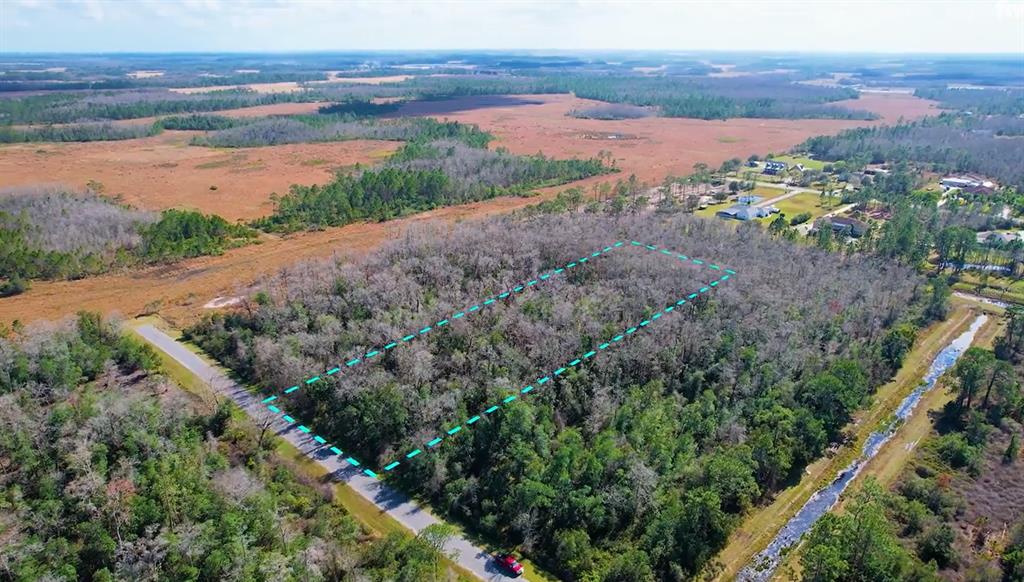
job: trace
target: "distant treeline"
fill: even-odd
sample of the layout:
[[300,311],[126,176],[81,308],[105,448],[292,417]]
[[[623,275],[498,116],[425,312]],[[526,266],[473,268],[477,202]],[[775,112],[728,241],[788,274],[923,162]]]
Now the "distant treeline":
[[1024,189],[1024,138],[1019,137],[1024,129],[1024,120],[1015,117],[999,116],[983,118],[946,114],[935,118],[929,118],[913,123],[879,127],[850,129],[835,136],[822,136],[811,138],[796,149],[809,152],[818,159],[831,161],[844,160],[871,163],[910,161],[932,164],[934,170],[940,172],[976,172],[995,179],[1002,184]]
[[319,108],[319,113],[325,115],[338,115],[349,114],[358,117],[367,117],[380,115],[397,111],[402,104],[398,102],[376,103],[366,100],[357,100],[351,99],[346,101],[325,106]]
[[237,126],[245,123],[247,121],[219,115],[208,115],[190,114],[192,115],[167,117],[159,120],[158,125],[167,130],[186,130],[209,131],[223,130]]
[[269,94],[240,89],[188,94],[161,89],[142,89],[85,93],[51,93],[20,98],[0,100],[0,123],[13,124],[38,123],[66,123],[88,120],[110,120],[204,112],[288,102],[343,102],[326,108],[325,114],[351,113],[360,116],[378,115],[394,110],[398,105],[371,103],[374,97],[399,97],[411,99],[440,99],[459,96],[546,93],[573,93],[580,97],[636,106],[657,108],[663,116],[720,119],[740,117],[871,119],[873,114],[827,104],[836,101],[857,98],[857,93],[852,89],[795,84],[786,76],[723,78],[665,76],[655,77],[628,75],[604,76],[575,74],[555,76],[539,74],[534,76],[419,76],[404,82],[379,86],[331,85],[311,85],[300,91]]
[[943,108],[968,111],[974,114],[989,115],[1019,115],[1024,114],[1024,89],[996,88],[973,89],[931,88],[920,88],[915,91],[915,96],[939,101]]
[[857,98],[857,91],[845,88],[819,87],[796,84],[786,77],[770,78],[731,78],[562,75],[557,77],[418,77],[401,84],[415,92],[419,97],[432,98],[472,95],[552,93],[573,93],[578,97],[639,106],[657,107],[663,116],[708,119],[725,119],[738,117],[874,119],[874,114],[826,104],[830,102]]
[[485,147],[493,137],[474,125],[468,125],[455,122],[441,122],[428,118],[405,118],[390,120],[357,120],[346,114],[326,114],[262,119],[194,138],[193,144],[220,147],[252,147],[296,143],[339,141],[354,139],[406,140],[430,140],[445,139],[458,141],[474,147]]
[[51,125],[18,129],[0,126],[0,143],[53,142],[74,142],[111,141],[133,139],[152,136],[158,134],[162,129],[160,124],[128,125],[115,125],[108,123],[85,123],[81,124]]
[[185,94],[162,90],[145,91],[107,92],[86,94],[49,94],[18,99],[0,99],[0,123],[15,124],[42,123],[69,123],[92,120],[116,120],[221,110],[289,102],[302,102],[319,100],[320,96],[304,92],[264,94],[241,90],[220,91],[196,94]]
[[113,268],[138,264],[174,261],[184,258],[221,253],[228,248],[249,242],[257,234],[248,227],[230,224],[220,217],[192,211],[168,210],[159,215],[135,210],[91,194],[73,194],[61,191],[45,192],[21,190],[0,193],[0,295],[10,295],[23,291],[30,279],[76,279],[105,272]]

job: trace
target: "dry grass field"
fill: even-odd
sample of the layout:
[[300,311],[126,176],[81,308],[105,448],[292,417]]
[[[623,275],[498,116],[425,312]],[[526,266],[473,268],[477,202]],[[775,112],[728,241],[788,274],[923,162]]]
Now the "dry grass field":
[[[187,207],[220,214],[230,220],[255,218],[271,211],[270,193],[284,192],[291,183],[309,184],[328,181],[334,168],[377,161],[400,145],[395,142],[355,141],[224,150],[189,146],[190,132],[169,132],[145,139],[77,144],[27,144],[0,146],[0,187],[36,183],[65,183],[81,187],[91,180],[101,183],[108,194],[120,194],[126,202],[148,209]],[[596,156],[602,150],[611,152],[622,173],[591,178],[574,184],[583,188],[635,174],[639,179],[659,183],[667,174],[686,175],[697,161],[717,166],[726,159],[789,149],[807,138],[865,124],[858,121],[737,119],[726,121],[654,118],[614,121],[579,119],[565,115],[571,110],[594,103],[567,95],[484,97],[407,104],[398,114],[427,115],[475,124],[497,136],[495,145],[523,154],[542,152],[555,158]],[[285,238],[265,236],[261,244],[233,250],[221,256],[193,259],[170,266],[72,281],[34,283],[29,292],[0,301],[0,321],[56,319],[83,309],[133,316],[156,310],[176,323],[200,317],[203,304],[217,296],[231,295],[262,275],[302,259],[367,252],[417,220],[460,221],[511,211],[553,196],[565,186],[542,190],[539,197],[497,199],[438,210],[386,223],[356,224],[320,232],[297,233]],[[856,107],[878,112],[884,121],[919,117],[935,111],[934,104],[908,95],[872,95],[856,102]],[[287,104],[219,112],[230,115],[281,113],[315,110],[320,104]]]
[[220,215],[230,221],[256,218],[272,212],[271,193],[285,193],[291,184],[327,183],[335,170],[358,164],[374,164],[399,147],[397,142],[365,140],[311,144],[297,144],[260,148],[216,149],[187,145],[194,132],[166,132],[153,137],[133,140],[84,143],[36,143],[0,146],[0,187],[47,183],[58,183],[81,189],[91,182],[102,184],[104,194],[121,197],[125,202],[144,209],[189,208]]

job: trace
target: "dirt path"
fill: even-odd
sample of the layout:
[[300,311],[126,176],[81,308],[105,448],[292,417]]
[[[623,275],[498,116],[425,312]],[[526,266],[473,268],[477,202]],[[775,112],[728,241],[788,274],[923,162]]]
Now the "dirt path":
[[733,580],[739,571],[748,564],[752,557],[767,546],[777,533],[796,513],[813,493],[829,482],[859,454],[868,435],[893,413],[897,406],[918,384],[939,351],[966,329],[975,316],[967,301],[954,301],[952,312],[946,321],[934,325],[923,332],[894,379],[876,392],[869,410],[860,413],[854,421],[856,437],[833,456],[820,459],[806,468],[803,476],[798,484],[780,492],[772,503],[750,513],[731,536],[728,544],[717,558],[723,567],[716,580]]

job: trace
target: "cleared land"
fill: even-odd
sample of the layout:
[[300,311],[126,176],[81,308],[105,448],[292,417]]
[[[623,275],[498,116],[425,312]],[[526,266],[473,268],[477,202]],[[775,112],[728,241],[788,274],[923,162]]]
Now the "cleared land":
[[114,142],[17,144],[0,147],[0,187],[48,183],[58,183],[81,188],[92,182],[101,183],[105,194],[121,196],[125,202],[144,209],[189,208],[217,214],[230,221],[256,218],[269,214],[273,207],[269,197],[272,192],[285,194],[291,184],[328,183],[335,170],[358,164],[375,164],[400,146],[397,142],[366,140],[310,144],[296,144],[262,148],[216,149],[187,145],[194,132],[168,132],[154,137]]

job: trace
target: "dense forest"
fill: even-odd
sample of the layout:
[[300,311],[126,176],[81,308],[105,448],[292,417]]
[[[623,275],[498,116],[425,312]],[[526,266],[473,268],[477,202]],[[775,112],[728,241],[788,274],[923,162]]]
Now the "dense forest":
[[71,193],[60,190],[18,189],[0,193],[0,297],[24,291],[30,279],[74,279],[101,273],[117,267],[149,262],[162,262],[203,255],[219,254],[228,248],[253,241],[257,233],[244,226],[230,224],[220,217],[192,211],[168,210],[160,214],[139,211],[91,193]]
[[1015,117],[997,116],[981,118],[959,115],[944,114],[936,118],[931,118],[908,124],[847,130],[835,136],[821,136],[812,138],[796,149],[812,153],[817,159],[832,161],[843,160],[865,163],[911,161],[930,164],[936,172],[975,172],[992,178],[1003,184],[1024,190],[1024,164],[1019,163],[1024,157],[1024,120]]
[[224,404],[207,408],[157,375],[157,354],[97,316],[83,313],[74,322],[53,328],[3,332],[0,342],[0,504],[0,538],[0,579],[13,581],[216,580],[359,580],[419,582],[439,576],[440,557],[430,539],[393,534],[375,540],[331,498],[331,490],[301,476],[274,452],[274,443]]
[[715,278],[722,272],[628,245],[513,297],[380,356],[379,361],[308,385],[280,405],[374,466],[402,459],[394,483],[430,499],[436,508],[486,535],[512,541],[565,579],[688,579],[708,564],[746,508],[763,500],[839,438],[852,413],[897,369],[914,338],[924,284],[912,270],[886,261],[836,255],[777,241],[748,224],[736,230],[673,213],[649,215],[576,213],[565,215],[532,215],[453,227],[415,229],[363,262],[333,261],[295,266],[262,284],[245,310],[212,316],[189,331],[190,337],[248,381],[272,393],[421,328],[549,270],[631,237],[735,269],[736,277],[667,318],[547,384],[410,461],[404,456],[445,430],[598,345]]
[[871,482],[866,483],[843,513],[825,515],[809,534],[801,559],[805,579],[843,581],[874,579],[915,581],[948,578],[983,581],[1014,581],[1024,579],[1024,507],[1018,501],[1024,490],[1024,461],[1020,454],[1024,408],[1021,379],[1024,368],[1024,311],[1014,309],[1007,316],[1009,322],[994,351],[976,347],[968,348],[951,372],[947,384],[954,397],[934,420],[937,432],[918,444],[914,457],[890,492]]
[[[302,229],[344,225],[361,220],[386,220],[421,211],[506,195],[524,195],[536,188],[574,181],[612,171],[601,159],[554,160],[540,154],[533,156],[516,156],[500,150],[494,151],[481,147],[470,147],[458,141],[412,141],[401,148],[380,168],[339,175],[326,185],[293,185],[286,195],[272,197],[276,207],[271,215],[253,222],[254,227],[273,232],[290,232]],[[438,125],[466,127],[450,123]]]

